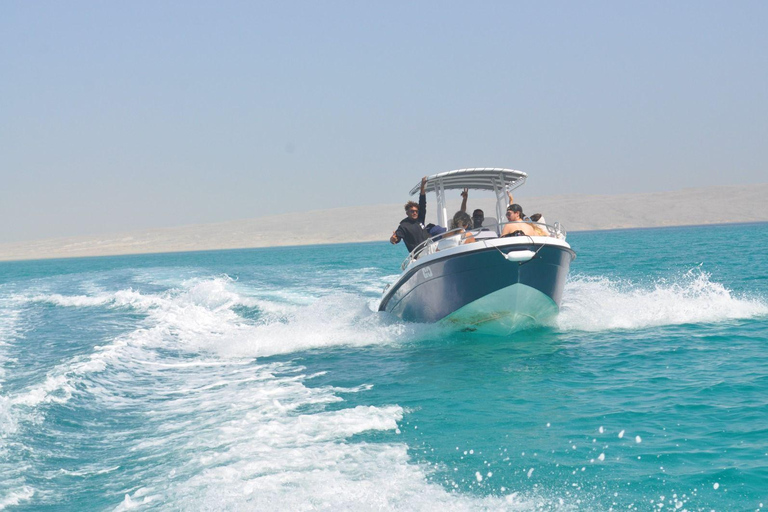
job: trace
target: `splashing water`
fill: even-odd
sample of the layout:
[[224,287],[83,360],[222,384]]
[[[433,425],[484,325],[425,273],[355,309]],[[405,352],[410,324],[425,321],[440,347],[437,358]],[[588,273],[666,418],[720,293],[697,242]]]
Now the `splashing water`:
[[744,319],[768,315],[768,304],[760,299],[737,297],[720,283],[711,281],[711,275],[697,268],[687,272],[678,279],[670,282],[664,279],[645,287],[630,282],[614,280],[605,277],[573,276],[566,285],[561,311],[556,321],[557,327],[564,330],[597,331],[615,329],[640,329],[659,326],[716,322],[727,320]]

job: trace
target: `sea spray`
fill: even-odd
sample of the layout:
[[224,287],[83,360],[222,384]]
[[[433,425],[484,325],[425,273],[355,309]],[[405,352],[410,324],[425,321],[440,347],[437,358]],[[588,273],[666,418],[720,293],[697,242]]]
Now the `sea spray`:
[[768,315],[768,302],[760,298],[737,296],[723,285],[712,280],[710,274],[701,270],[697,267],[674,279],[660,279],[648,285],[637,284],[630,281],[613,279],[602,276],[588,276],[577,274],[571,277],[566,285],[561,311],[554,324],[561,330],[598,331],[616,329],[640,329],[659,326],[716,322],[727,320],[744,319]]

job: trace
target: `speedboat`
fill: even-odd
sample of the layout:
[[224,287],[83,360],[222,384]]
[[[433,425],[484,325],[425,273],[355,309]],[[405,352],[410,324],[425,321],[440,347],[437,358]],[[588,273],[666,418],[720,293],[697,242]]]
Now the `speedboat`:
[[[386,288],[378,309],[410,322],[450,324],[461,329],[503,334],[534,325],[545,323],[558,313],[570,264],[576,255],[567,242],[565,230],[558,224],[537,224],[536,235],[525,235],[519,230],[511,236],[500,236],[506,223],[495,220],[505,218],[508,201],[508,192],[521,186],[527,178],[527,174],[517,170],[497,168],[471,168],[440,173],[427,177],[425,192],[436,194],[438,225],[448,227],[450,220],[446,207],[445,191],[462,189],[493,191],[496,197],[496,219],[486,217],[482,226],[469,229],[455,229],[430,238],[413,249],[400,267],[402,272],[394,283]],[[420,182],[409,193],[414,196],[420,189]]]

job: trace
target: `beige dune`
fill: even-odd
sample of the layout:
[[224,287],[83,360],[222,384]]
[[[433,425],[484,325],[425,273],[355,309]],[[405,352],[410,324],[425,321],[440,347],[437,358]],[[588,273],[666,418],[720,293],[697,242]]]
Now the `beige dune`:
[[[218,223],[144,230],[97,236],[81,236],[0,244],[0,260],[19,260],[209,250],[279,246],[386,241],[404,215],[402,204],[396,203],[294,213]],[[613,195],[584,195],[580,194],[526,198],[524,191],[518,191],[514,199],[524,207],[525,214],[542,213],[550,224],[558,220],[569,232],[591,230],[768,221],[768,184],[695,188],[666,192]],[[471,193],[467,209],[483,208],[487,216],[493,215],[494,202],[491,198],[475,199]],[[457,192],[456,198],[449,201],[449,216],[460,208]],[[428,204],[428,221],[435,221],[434,203]]]

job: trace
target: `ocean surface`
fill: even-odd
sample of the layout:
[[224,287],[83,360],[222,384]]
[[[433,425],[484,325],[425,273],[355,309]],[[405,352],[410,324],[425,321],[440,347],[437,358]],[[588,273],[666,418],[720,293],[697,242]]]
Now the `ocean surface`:
[[573,263],[560,314],[552,324],[499,337],[449,331],[437,326],[405,323],[375,310],[384,286],[395,280],[405,248],[379,243],[0,263],[0,510],[100,510],[759,510],[768,504],[768,224],[745,225],[573,233],[567,238],[579,256]]

